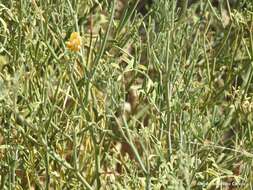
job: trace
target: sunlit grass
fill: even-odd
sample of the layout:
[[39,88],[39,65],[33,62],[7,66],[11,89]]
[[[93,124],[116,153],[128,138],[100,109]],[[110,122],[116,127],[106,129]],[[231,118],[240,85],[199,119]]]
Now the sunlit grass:
[[0,189],[198,189],[231,188],[231,184],[236,184],[239,189],[252,189],[252,169],[253,84],[252,80],[253,74],[253,20],[252,3],[230,7],[226,6],[214,7],[210,1],[200,1],[189,8],[178,11],[180,7],[173,1],[156,1],[143,15],[139,11],[138,1],[130,1],[129,4],[121,7],[118,0],[84,2],[75,0],[39,1],[4,1],[0,2]]

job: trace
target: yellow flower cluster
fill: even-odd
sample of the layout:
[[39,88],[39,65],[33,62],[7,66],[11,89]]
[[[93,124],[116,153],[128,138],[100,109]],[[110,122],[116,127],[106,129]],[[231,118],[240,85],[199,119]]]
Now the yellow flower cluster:
[[70,37],[70,38],[66,43],[67,48],[71,51],[76,52],[80,50],[81,48],[81,38],[78,32],[73,32]]

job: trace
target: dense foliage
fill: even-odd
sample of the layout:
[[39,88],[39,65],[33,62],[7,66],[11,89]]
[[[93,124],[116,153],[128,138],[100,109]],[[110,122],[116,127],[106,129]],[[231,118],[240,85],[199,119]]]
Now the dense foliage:
[[152,1],[102,0],[1,0],[0,5],[0,189],[214,189],[225,188],[252,189],[253,181],[253,79],[253,3],[249,1],[224,1],[220,4],[210,0],[193,2],[164,0]]

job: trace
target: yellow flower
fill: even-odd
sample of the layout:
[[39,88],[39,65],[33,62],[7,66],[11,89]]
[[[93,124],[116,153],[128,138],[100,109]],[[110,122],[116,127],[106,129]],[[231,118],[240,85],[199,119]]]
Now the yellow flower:
[[78,32],[73,32],[70,37],[69,41],[66,42],[66,45],[69,50],[75,52],[79,51],[81,48],[81,38]]

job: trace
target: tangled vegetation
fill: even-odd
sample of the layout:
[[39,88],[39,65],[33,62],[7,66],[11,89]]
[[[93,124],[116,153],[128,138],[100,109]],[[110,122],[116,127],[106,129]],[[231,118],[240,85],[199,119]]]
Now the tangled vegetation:
[[249,1],[233,1],[225,0],[217,4],[210,0],[193,1],[187,6],[187,1],[159,0],[155,1],[139,0],[1,0],[0,5],[0,189],[155,189],[159,190],[176,189],[252,189],[253,183],[253,19],[253,3]]

